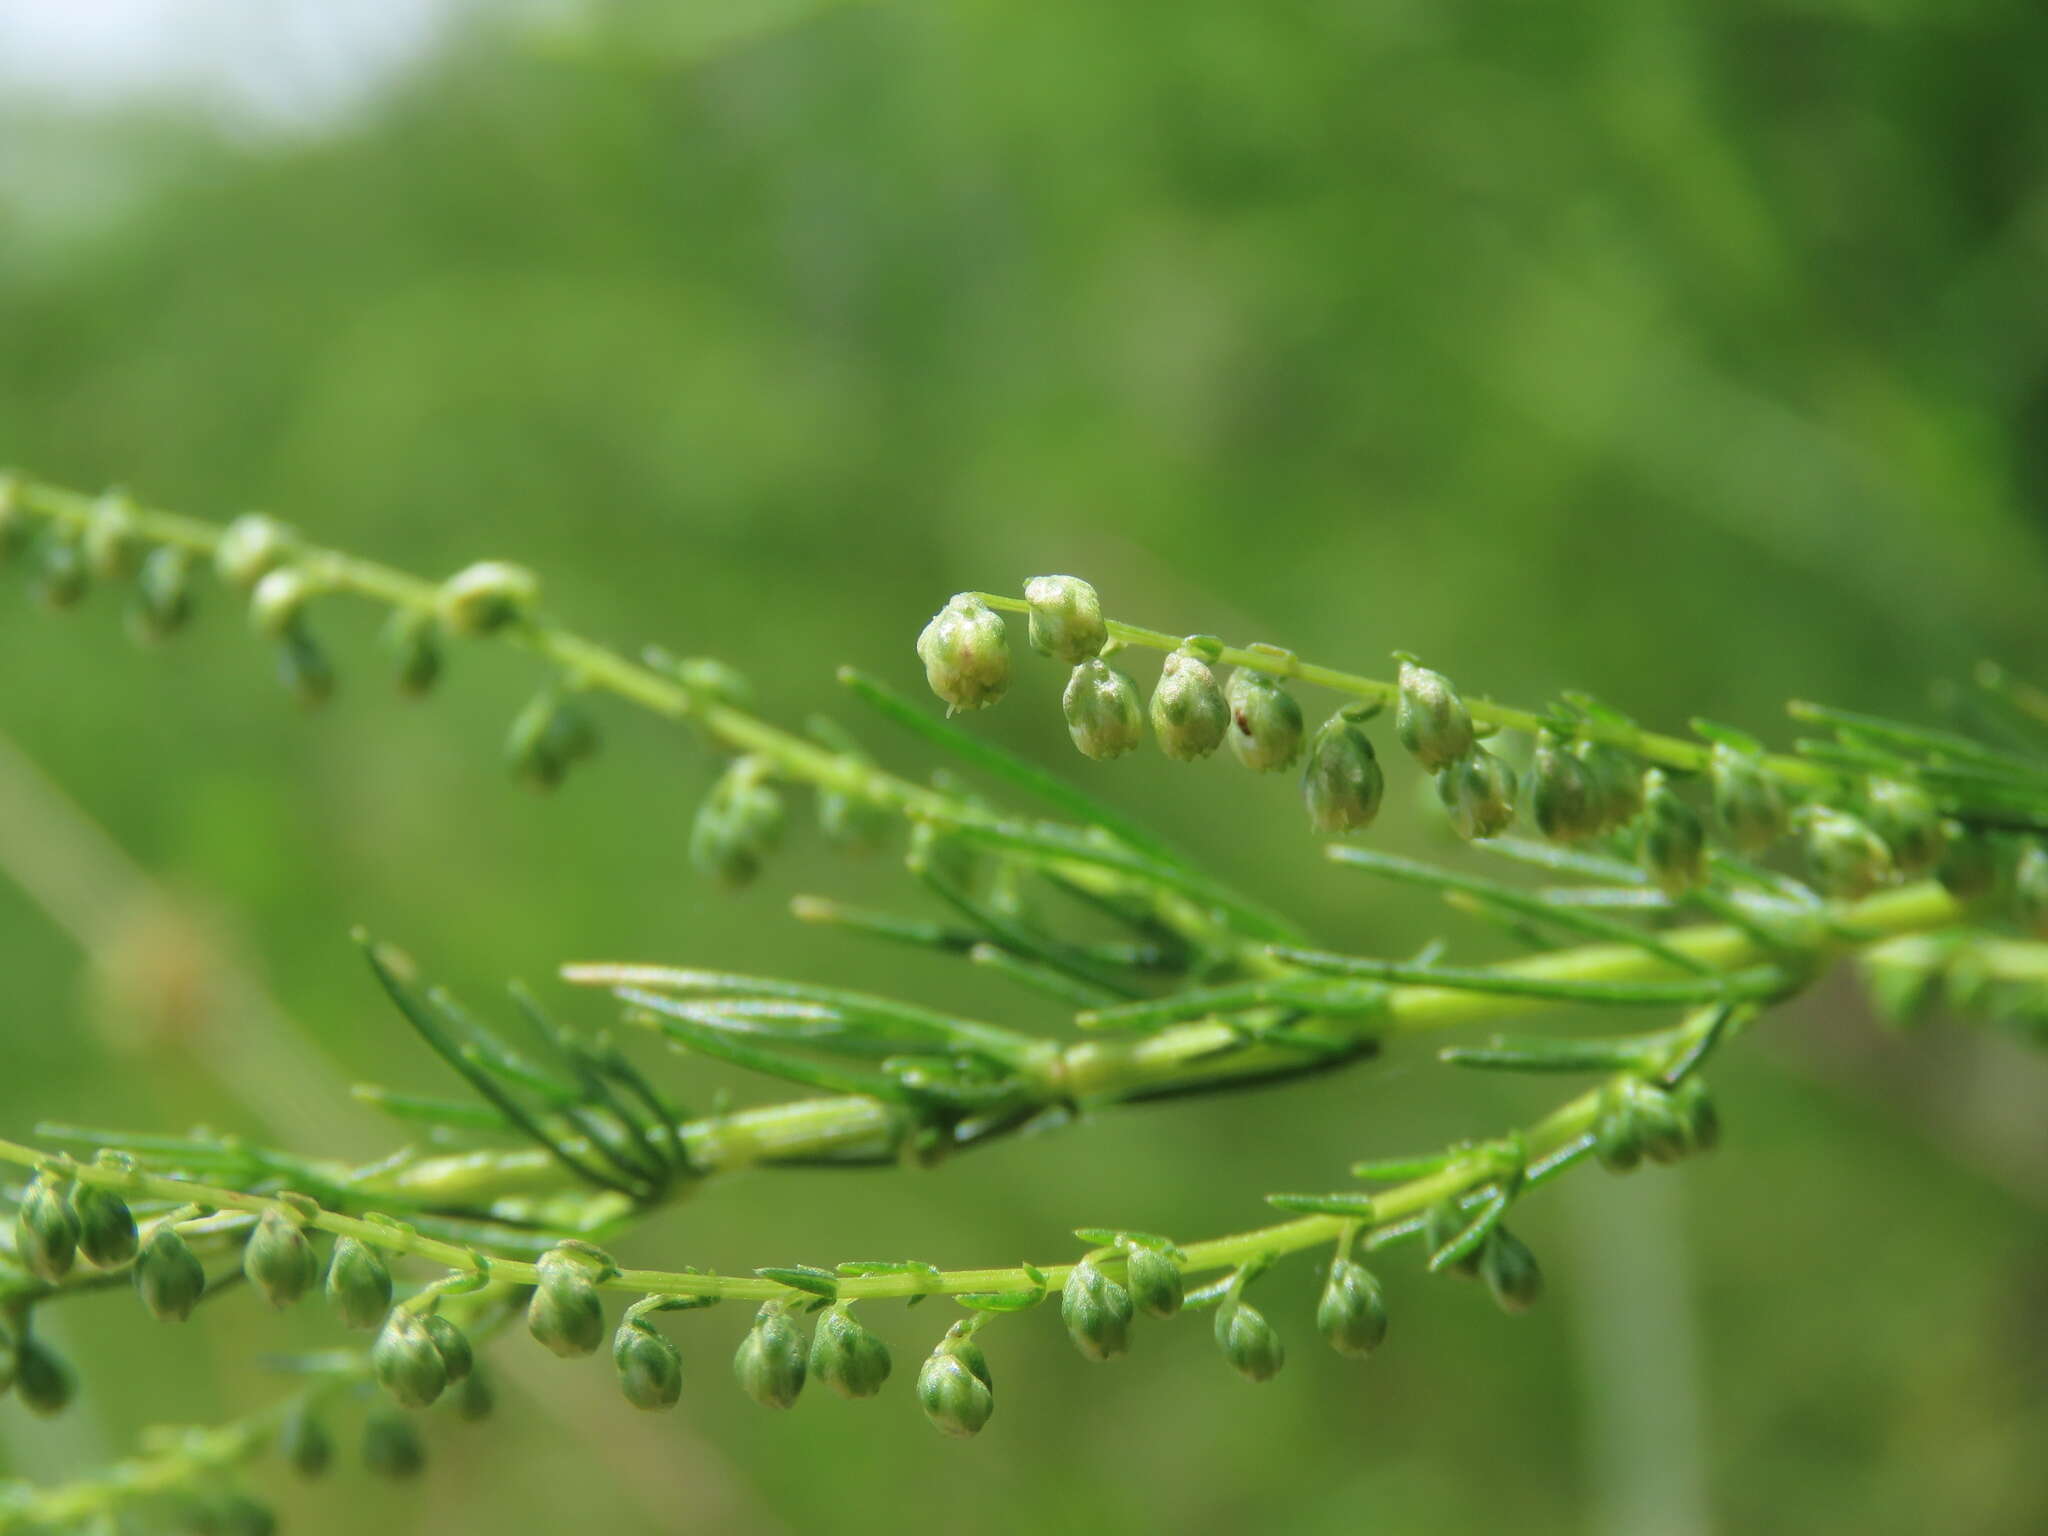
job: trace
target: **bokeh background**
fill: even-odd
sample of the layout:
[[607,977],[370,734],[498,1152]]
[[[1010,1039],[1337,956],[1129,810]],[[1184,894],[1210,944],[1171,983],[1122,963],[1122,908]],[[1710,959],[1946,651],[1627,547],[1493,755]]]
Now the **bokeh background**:
[[[213,515],[264,506],[331,542],[432,574],[495,555],[543,570],[552,608],[606,638],[726,656],[784,719],[848,709],[831,672],[848,660],[913,686],[915,631],[950,591],[1073,569],[1130,621],[1272,641],[1373,672],[1398,645],[1505,699],[1587,687],[1651,722],[1726,718],[1784,738],[1788,695],[1931,718],[1933,689],[1983,655],[2048,673],[2040,614],[2048,561],[2048,11],[2019,1],[1794,0],[1091,6],[713,0],[701,7],[5,0],[0,20],[0,455],[41,476]],[[1315,1344],[1309,1265],[1266,1282],[1294,1362],[1264,1389],[1228,1373],[1199,1324],[1145,1330],[1135,1359],[1087,1366],[1041,1314],[991,1334],[1000,1412],[971,1445],[933,1436],[907,1392],[934,1316],[890,1314],[901,1374],[881,1402],[760,1413],[728,1383],[737,1314],[688,1320],[683,1407],[651,1422],[620,1405],[602,1366],[566,1366],[514,1342],[494,1426],[437,1428],[428,1479],[396,1493],[351,1471],[310,1492],[262,1475],[297,1531],[1185,1530],[2022,1532],[2048,1529],[2048,1073],[2020,1045],[1962,1021],[1887,1033],[1847,982],[1790,1009],[1716,1072],[1730,1135],[1715,1159],[1623,1180],[1581,1176],[1526,1208],[1552,1295],[1524,1319],[1393,1263],[1391,1343],[1363,1367]],[[395,1138],[349,1105],[349,1080],[451,1087],[376,998],[345,933],[367,922],[474,999],[575,957],[665,958],[874,986],[1053,1029],[1058,1023],[952,969],[799,928],[782,914],[795,890],[903,904],[893,861],[851,864],[802,837],[754,891],[721,895],[685,866],[687,818],[716,767],[690,738],[618,710],[602,761],[545,802],[509,782],[497,744],[535,675],[517,656],[464,653],[431,704],[388,696],[363,616],[325,618],[344,688],[322,715],[294,711],[223,604],[171,651],[137,652],[105,595],[61,618],[0,598],[0,1131],[49,1118],[166,1130],[202,1122],[322,1153],[376,1154]],[[1307,1087],[1126,1113],[914,1176],[759,1175],[712,1187],[628,1245],[637,1259],[728,1267],[909,1253],[944,1265],[1056,1256],[1081,1222],[1200,1234],[1255,1220],[1264,1191],[1330,1182],[1348,1161],[1495,1131],[1547,1103],[1546,1086],[1451,1077],[1417,1051]],[[1286,783],[1144,757],[1098,767],[1067,752],[1050,669],[1027,666],[1010,703],[971,726],[1071,774],[1338,941],[1399,951],[1447,925],[1428,905],[1325,868]],[[45,1424],[0,1401],[0,1472],[53,1480],[116,1455],[149,1422],[217,1420],[276,1391],[261,1354],[324,1334],[236,1303],[170,1332],[115,1297],[60,1320],[87,1384],[76,1412]],[[1436,849],[1398,769],[1385,846]],[[855,720],[896,764],[916,754]]]

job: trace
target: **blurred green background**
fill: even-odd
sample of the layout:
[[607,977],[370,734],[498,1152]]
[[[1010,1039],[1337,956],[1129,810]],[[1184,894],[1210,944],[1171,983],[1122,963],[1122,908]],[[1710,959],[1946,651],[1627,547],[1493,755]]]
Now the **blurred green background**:
[[[41,476],[215,516],[261,505],[340,545],[430,574],[493,555],[541,569],[552,609],[606,639],[721,655],[752,674],[774,716],[847,711],[831,670],[851,660],[911,687],[916,629],[950,591],[1072,569],[1129,621],[1271,641],[1370,672],[1398,645],[1505,699],[1585,687],[1663,726],[1700,713],[1773,733],[1788,695],[1914,715],[1980,655],[2048,673],[2040,612],[2048,559],[2048,11],[2031,4],[1799,0],[1394,4],[554,6],[506,15],[396,3],[360,58],[321,6],[197,5],[164,31],[60,26],[61,8],[14,0],[0,25],[0,455]],[[438,1427],[427,1481],[396,1494],[351,1471],[310,1492],[264,1474],[297,1531],[1187,1530],[2024,1532],[2048,1529],[2048,1072],[2014,1044],[1965,1024],[1890,1035],[1845,982],[1791,1009],[1718,1070],[1730,1135],[1714,1160],[1621,1180],[1582,1176],[1527,1207],[1551,1299],[1511,1322],[1474,1291],[1389,1265],[1393,1338],[1362,1368],[1315,1344],[1309,1265],[1266,1282],[1294,1363],[1264,1389],[1232,1377],[1197,1324],[1145,1329],[1135,1359],[1090,1367],[1037,1315],[991,1332],[1000,1412],[976,1443],[933,1436],[906,1390],[937,1317],[889,1313],[901,1378],[879,1403],[762,1414],[729,1386],[730,1312],[679,1327],[691,1383],[676,1415],[632,1416],[608,1376],[520,1348],[493,1428]],[[367,922],[473,999],[571,958],[660,958],[889,988],[1047,1029],[1058,1022],[941,963],[875,953],[785,919],[793,890],[902,905],[892,860],[853,865],[802,837],[756,890],[726,897],[685,867],[687,819],[715,767],[689,737],[617,710],[602,761],[544,802],[508,782],[497,743],[535,675],[517,656],[464,653],[430,705],[387,696],[363,615],[322,619],[344,674],[333,708],[302,717],[228,611],[167,652],[136,652],[106,596],[64,619],[0,599],[0,1134],[49,1118],[168,1130],[203,1121],[322,1153],[375,1154],[396,1138],[348,1105],[348,1080],[452,1087],[374,996],[345,932]],[[1450,1077],[1417,1050],[1307,1087],[1125,1113],[913,1176],[757,1175],[712,1187],[629,1245],[637,1260],[725,1266],[907,1254],[949,1265],[1059,1256],[1080,1222],[1204,1234],[1256,1221],[1264,1191],[1330,1183],[1348,1161],[1492,1132],[1550,1101],[1546,1086]],[[1094,766],[1066,751],[1051,669],[1023,664],[1013,700],[970,726],[1074,776],[1339,942],[1398,952],[1447,925],[1422,903],[1325,868],[1287,783],[1145,757]],[[218,1419],[273,1392],[259,1356],[325,1333],[236,1303],[168,1332],[116,1297],[61,1319],[87,1385],[77,1412],[45,1424],[0,1401],[0,1472],[53,1480],[119,1453],[148,1422]],[[154,48],[238,64],[230,88],[64,90],[111,54],[144,75]],[[1383,844],[1434,851],[1399,770]],[[921,772],[915,752],[855,719],[885,758]]]

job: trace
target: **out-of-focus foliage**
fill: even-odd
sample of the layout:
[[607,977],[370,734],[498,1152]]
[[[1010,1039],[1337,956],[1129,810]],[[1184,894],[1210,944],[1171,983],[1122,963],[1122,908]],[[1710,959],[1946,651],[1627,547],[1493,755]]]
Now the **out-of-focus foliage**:
[[[1791,693],[1909,714],[1981,654],[2041,675],[2047,479],[2048,13],[2024,4],[1235,5],[1171,6],[841,5],[711,47],[656,6],[601,9],[547,30],[477,26],[362,118],[323,138],[234,144],[177,123],[7,116],[11,182],[71,166],[83,136],[140,191],[116,220],[48,227],[0,209],[0,455],[69,483],[123,478],[154,502],[216,513],[263,505],[335,542],[437,574],[489,554],[542,570],[549,607],[615,639],[726,656],[785,714],[845,707],[830,670],[848,659],[914,686],[913,636],[947,592],[1084,569],[1120,618],[1271,640],[1374,671],[1400,645],[1508,699],[1584,686],[1661,725],[1696,713],[1772,731]],[[1295,1347],[1287,1378],[1253,1390],[1195,1336],[1144,1335],[1135,1359],[1091,1368],[1039,1317],[986,1330],[1004,1411],[971,1447],[930,1434],[908,1390],[771,1417],[734,1394],[720,1353],[685,1351],[684,1409],[655,1425],[633,1420],[597,1375],[529,1361],[487,1436],[446,1428],[422,1484],[287,1502],[297,1530],[975,1528],[1702,1530],[2019,1531],[2047,1525],[2041,1068],[1995,1038],[1881,1035],[1847,990],[1807,1006],[1722,1071],[1731,1125],[1717,1161],[1531,1203],[1552,1294],[1525,1319],[1394,1267],[1395,1334],[1364,1367],[1313,1348],[1314,1285],[1260,1303]],[[554,801],[519,792],[495,752],[532,679],[512,657],[464,653],[430,706],[388,697],[367,633],[334,634],[343,691],[316,719],[279,698],[236,615],[214,611],[171,650],[137,654],[105,601],[62,619],[0,599],[0,726],[176,895],[169,908],[96,884],[77,907],[93,961],[13,883],[0,884],[0,1118],[256,1128],[360,1075],[444,1090],[362,977],[344,934],[356,920],[400,939],[470,993],[573,957],[670,959],[899,987],[1021,1019],[968,977],[782,920],[789,890],[894,896],[894,872],[798,844],[756,891],[730,898],[685,868],[689,812],[716,769],[685,736],[619,716],[604,756]],[[1078,1220],[1190,1235],[1362,1156],[1489,1130],[1539,1102],[1526,1085],[1441,1077],[1417,1054],[1275,1094],[1134,1113],[914,1177],[764,1176],[707,1192],[632,1256],[735,1267],[834,1258],[873,1242],[941,1264],[1048,1255]],[[1419,942],[1439,919],[1323,868],[1289,784],[1145,757],[1097,768],[1066,751],[1052,669],[1031,669],[988,731],[1080,778],[1336,937]],[[165,1335],[117,1303],[66,1348],[152,1378],[49,1426],[0,1410],[0,1470],[44,1475],[125,1444],[143,1420],[210,1417],[264,1392],[248,1341]],[[338,1076],[276,1060],[222,1073],[217,965],[255,964]],[[85,867],[29,799],[0,795],[0,864],[61,881]],[[875,1319],[910,1361],[938,1326],[921,1312]],[[1419,816],[1388,814],[1377,837],[1416,839]]]

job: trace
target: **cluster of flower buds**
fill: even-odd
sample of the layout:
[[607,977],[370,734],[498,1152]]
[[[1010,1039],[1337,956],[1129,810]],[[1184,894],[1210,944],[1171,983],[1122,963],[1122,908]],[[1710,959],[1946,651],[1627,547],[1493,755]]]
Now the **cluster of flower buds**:
[[1604,1167],[1616,1172],[1626,1172],[1638,1166],[1644,1158],[1666,1164],[1714,1148],[1720,1133],[1717,1112],[1703,1082],[1690,1077],[1672,1089],[1634,1076],[1616,1080],[1603,1091],[1594,1128],[1594,1153]]
[[463,1382],[474,1369],[473,1349],[464,1333],[451,1320],[431,1309],[431,1298],[424,1307],[411,1302],[392,1309],[370,1351],[371,1372],[381,1387],[402,1407],[423,1408],[437,1401],[450,1386]]
[[1396,736],[1424,770],[1435,774],[1440,803],[1460,836],[1469,840],[1496,836],[1512,824],[1517,781],[1511,767],[1479,742],[1469,711],[1448,678],[1402,655],[1397,679]]
[[[1496,1216],[1477,1230],[1455,1201],[1445,1200],[1427,1212],[1423,1237],[1434,1264],[1447,1273],[1482,1279],[1498,1307],[1513,1314],[1525,1311],[1539,1299],[1543,1288],[1542,1271],[1532,1251]],[[1457,1257],[1446,1262],[1444,1256],[1455,1250]]]

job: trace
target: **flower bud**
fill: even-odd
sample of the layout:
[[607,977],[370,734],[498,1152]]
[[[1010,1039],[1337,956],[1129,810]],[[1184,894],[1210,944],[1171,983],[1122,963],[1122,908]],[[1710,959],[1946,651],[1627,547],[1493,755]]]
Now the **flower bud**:
[[420,1319],[422,1329],[441,1357],[445,1370],[447,1382],[451,1385],[467,1380],[474,1367],[474,1353],[469,1339],[452,1320],[438,1313],[428,1313]]
[[408,1480],[418,1475],[425,1464],[425,1450],[420,1435],[411,1421],[387,1407],[378,1406],[371,1409],[364,1419],[361,1447],[362,1460],[366,1469],[378,1476],[394,1480]]
[[261,637],[274,641],[281,640],[300,627],[307,605],[318,589],[304,571],[294,566],[284,566],[270,571],[256,585],[251,596],[249,609],[251,625]]
[[[1433,1261],[1435,1256],[1450,1246],[1466,1229],[1469,1223],[1457,1200],[1448,1198],[1432,1206],[1426,1215],[1423,1236],[1425,1249]],[[1480,1256],[1476,1251],[1466,1253],[1444,1268],[1443,1273],[1471,1277],[1479,1274]]]
[[73,1190],[70,1202],[78,1223],[78,1251],[88,1262],[102,1270],[124,1265],[136,1256],[139,1245],[137,1226],[127,1202],[113,1190],[90,1184],[80,1184]]
[[1474,748],[1476,739],[1469,713],[1447,678],[1404,658],[1399,667],[1396,733],[1402,745],[1428,772],[1442,770],[1465,758]]
[[1179,1264],[1167,1253],[1147,1246],[1135,1246],[1129,1249],[1127,1267],[1127,1286],[1135,1307],[1148,1315],[1159,1318],[1170,1318],[1178,1313],[1184,1301],[1184,1278]]
[[737,888],[756,878],[764,861],[779,845],[785,820],[784,801],[768,780],[769,766],[761,759],[749,756],[736,759],[712,788],[693,819],[690,841],[690,858],[695,867]]
[[207,1288],[203,1267],[178,1231],[167,1222],[159,1222],[141,1245],[134,1271],[138,1293],[147,1311],[159,1321],[185,1322]]
[[295,1303],[318,1280],[319,1266],[310,1242],[300,1227],[275,1208],[263,1212],[243,1251],[243,1269],[247,1278],[275,1309]]
[[1258,772],[1274,772],[1287,768],[1300,753],[1305,727],[1301,706],[1276,679],[1250,668],[1239,667],[1232,673],[1225,693],[1231,727],[1228,734],[1233,752],[1242,764]]
[[296,552],[297,534],[288,526],[260,513],[248,513],[237,517],[227,525],[215,550],[216,568],[223,581],[234,590],[249,592],[266,575],[293,557]]
[[983,1350],[970,1338],[950,1332],[921,1366],[917,1386],[918,1401],[933,1425],[948,1436],[970,1438],[983,1428],[993,1413],[992,1381]]
[[1870,826],[1887,845],[1892,863],[1900,874],[1908,877],[1923,874],[1937,865],[1946,849],[1947,834],[1941,815],[1928,795],[1915,784],[1889,779],[1873,779],[1866,788]]
[[1281,1340],[1259,1311],[1249,1303],[1239,1301],[1235,1303],[1226,1302],[1218,1311],[1215,1328],[1217,1342],[1226,1359],[1241,1374],[1251,1381],[1262,1382],[1277,1374],[1284,1364],[1285,1350]]
[[537,1263],[540,1278],[528,1305],[528,1327],[534,1338],[562,1358],[592,1355],[600,1345],[604,1331],[603,1307],[597,1284],[600,1265],[590,1256],[574,1249],[556,1247],[541,1255]]
[[1366,1357],[1383,1342],[1389,1323],[1379,1281],[1367,1268],[1348,1257],[1334,1260],[1315,1315],[1319,1331],[1333,1350],[1345,1356]]
[[1624,1092],[1616,1085],[1610,1084],[1602,1093],[1594,1130],[1594,1154],[1608,1171],[1619,1173],[1631,1171],[1641,1163],[1643,1152],[1641,1128],[1633,1106]]
[[1089,1360],[1105,1361],[1128,1352],[1129,1332],[1135,1309],[1129,1291],[1102,1272],[1091,1258],[1083,1258],[1070,1272],[1064,1286],[1061,1307],[1062,1318],[1075,1347]]
[[142,563],[129,615],[131,631],[139,640],[153,642],[164,640],[183,628],[192,613],[191,575],[193,562],[190,552],[175,546],[163,545],[151,550]]
[[325,653],[307,631],[297,627],[283,637],[277,652],[277,673],[279,681],[301,705],[311,708],[322,704],[333,694],[335,679],[331,664]]
[[379,1326],[391,1306],[393,1283],[387,1263],[376,1249],[352,1236],[342,1236],[334,1245],[324,1285],[328,1302],[344,1326],[361,1331]]
[[395,611],[383,629],[382,643],[391,660],[397,685],[402,693],[415,698],[430,692],[438,680],[443,665],[439,621],[434,613],[418,609],[402,608]]
[[1175,761],[1195,761],[1211,755],[1222,742],[1230,721],[1230,709],[1209,665],[1197,654],[1184,648],[1166,655],[1161,677],[1151,697],[1149,711],[1150,721],[1161,751]]
[[53,531],[42,545],[36,588],[40,600],[51,609],[65,609],[75,606],[86,596],[90,583],[86,562],[75,539],[65,534]]
[[308,1403],[301,1401],[293,1406],[280,1427],[277,1445],[278,1454],[299,1476],[310,1479],[322,1475],[331,1463],[333,1450],[332,1440],[324,1424]]
[[80,1235],[80,1222],[62,1185],[48,1174],[38,1174],[25,1191],[15,1217],[15,1254],[32,1275],[55,1285],[72,1270]]
[[455,1390],[454,1404],[458,1416],[467,1422],[479,1422],[488,1418],[495,1408],[495,1395],[488,1375],[482,1370],[472,1369]]
[[1600,830],[1604,808],[1599,789],[1585,764],[1551,733],[1544,730],[1537,735],[1530,773],[1529,793],[1531,814],[1542,836],[1553,841],[1568,842],[1591,836]]
[[743,1391],[764,1407],[786,1410],[795,1404],[806,1379],[806,1352],[801,1329],[779,1303],[764,1303],[749,1332],[735,1355],[734,1374]]
[[1143,741],[1143,714],[1135,684],[1128,676],[1095,657],[1076,665],[1063,693],[1063,708],[1072,741],[1081,754],[1095,760],[1112,760],[1136,749]]
[[1742,854],[1762,852],[1783,835],[1788,823],[1784,798],[1776,780],[1758,760],[1721,742],[1711,748],[1709,767],[1713,812],[1724,837]]
[[1806,831],[1805,854],[1810,875],[1823,892],[1838,899],[1853,900],[1867,895],[1892,874],[1891,854],[1885,843],[1868,824],[1850,813],[1824,806],[1811,807]]
[[2048,849],[2038,839],[2028,838],[2022,844],[2012,870],[2012,906],[2014,919],[2023,928],[2042,937],[2048,937]]
[[917,642],[915,651],[925,667],[930,688],[949,706],[949,712],[979,709],[996,703],[1008,688],[1011,670],[1004,620],[974,593],[959,593],[927,623]]
[[506,744],[506,756],[519,780],[539,793],[557,788],[572,764],[596,754],[600,742],[593,721],[579,705],[552,690],[544,690],[526,705],[512,723]]
[[58,1355],[31,1336],[25,1335],[17,1341],[14,1386],[16,1395],[31,1412],[41,1417],[54,1417],[68,1407],[76,1392],[75,1379],[70,1369]]
[[538,578],[528,569],[508,562],[484,561],[467,567],[442,583],[436,595],[436,608],[447,631],[462,636],[483,636],[530,618],[538,600]]
[[370,1366],[377,1381],[393,1399],[406,1408],[424,1408],[438,1399],[448,1384],[447,1362],[420,1317],[410,1310],[393,1310],[370,1350]]
[[1608,743],[1583,738],[1574,745],[1573,752],[1585,768],[1595,790],[1599,831],[1609,831],[1628,824],[1643,808],[1643,771],[1641,763],[1631,754]]
[[1671,1106],[1678,1119],[1688,1150],[1695,1152],[1711,1151],[1720,1141],[1720,1124],[1717,1110],[1704,1082],[1696,1077],[1689,1077],[1669,1094]]
[[1318,730],[1310,745],[1303,780],[1304,801],[1312,827],[1320,833],[1338,834],[1366,829],[1377,815],[1384,790],[1384,776],[1371,743],[1356,716],[1364,711],[1361,706],[1348,706],[1332,715]]
[[1513,822],[1516,781],[1514,771],[1502,758],[1477,745],[1467,755],[1438,774],[1439,799],[1459,836],[1468,840],[1490,838],[1506,830]]
[[1651,1083],[1633,1084],[1632,1096],[1636,1125],[1643,1153],[1654,1162],[1668,1164],[1681,1160],[1691,1149],[1685,1125],[1667,1091]]
[[821,1316],[815,1327],[809,1362],[810,1375],[823,1381],[842,1397],[853,1399],[871,1396],[880,1390],[891,1372],[891,1359],[884,1340],[856,1320],[843,1306],[835,1306]]
[[145,546],[133,503],[122,493],[108,493],[97,500],[88,516],[82,538],[83,552],[89,568],[100,580],[111,582],[124,580],[133,575],[140,563]]
[[1494,1228],[1481,1248],[1480,1273],[1497,1304],[1511,1314],[1526,1311],[1540,1296],[1543,1283],[1541,1269],[1534,1255],[1522,1241],[1503,1225]]
[[614,1333],[613,1359],[624,1397],[635,1407],[652,1412],[672,1408],[679,1400],[682,1382],[680,1355],[673,1343],[643,1319],[629,1316]]
[[1096,590],[1087,582],[1071,576],[1035,577],[1025,583],[1024,596],[1031,606],[1028,629],[1029,642],[1038,652],[1073,666],[1101,652],[1108,638]]
[[1645,805],[1639,852],[1640,861],[1660,889],[1676,897],[1700,882],[1705,877],[1705,836],[1701,818],[1675,793],[1662,771],[1652,769],[1644,778]]

